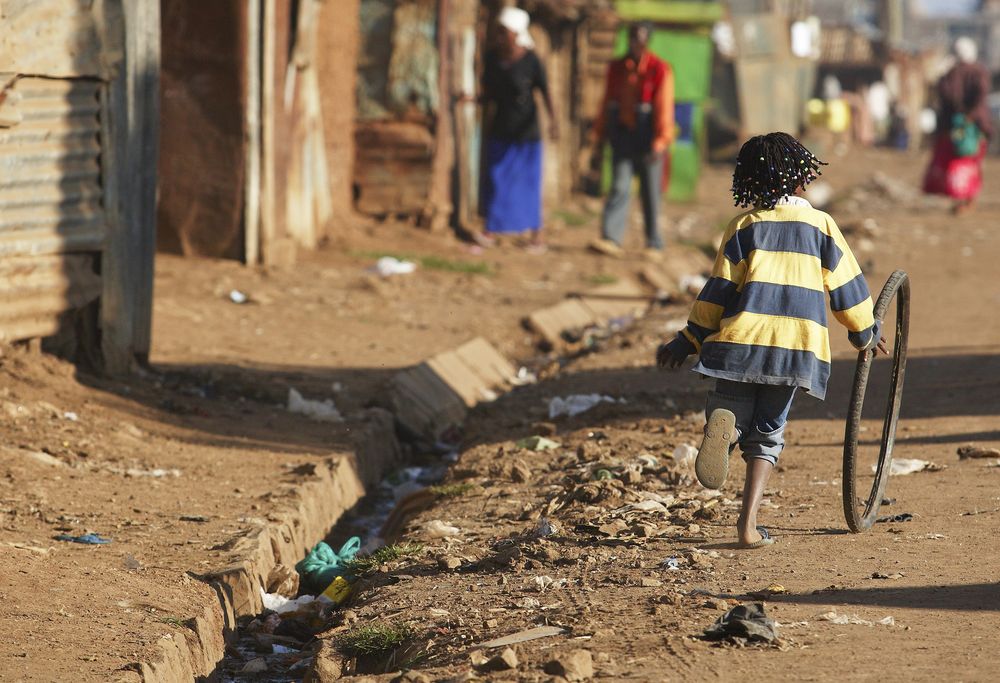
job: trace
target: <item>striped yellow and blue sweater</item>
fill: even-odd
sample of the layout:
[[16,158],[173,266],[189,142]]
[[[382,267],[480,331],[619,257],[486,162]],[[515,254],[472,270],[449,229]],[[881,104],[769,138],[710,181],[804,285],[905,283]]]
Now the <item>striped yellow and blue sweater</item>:
[[868,348],[879,335],[870,292],[853,253],[833,219],[801,198],[788,196],[772,209],[754,209],[737,216],[728,226],[710,278],[692,308],[687,326],[670,345],[671,353],[679,359],[696,352],[701,356],[693,370],[711,377],[758,384],[797,386],[822,400],[825,396],[830,370],[831,355],[827,317],[826,292],[836,319],[848,329],[850,342],[858,349]]

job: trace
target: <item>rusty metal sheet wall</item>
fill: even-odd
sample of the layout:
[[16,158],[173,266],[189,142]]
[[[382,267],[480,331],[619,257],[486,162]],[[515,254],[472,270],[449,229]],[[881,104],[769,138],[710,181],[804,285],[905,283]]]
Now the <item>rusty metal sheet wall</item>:
[[122,55],[122,45],[108,44],[122,34],[122,18],[118,3],[99,0],[3,0],[0,4],[0,72],[68,77],[81,76],[108,76]]
[[100,279],[95,270],[94,256],[103,250],[108,225],[102,204],[101,165],[101,81],[90,79],[56,79],[25,77],[16,80],[3,92],[9,126],[0,128],[0,339],[7,340],[50,334],[56,330],[58,316],[92,301],[100,294]]

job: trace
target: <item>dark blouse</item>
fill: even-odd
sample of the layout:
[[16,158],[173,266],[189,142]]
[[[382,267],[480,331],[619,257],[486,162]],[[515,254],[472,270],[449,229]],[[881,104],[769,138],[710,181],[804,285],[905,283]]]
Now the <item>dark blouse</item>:
[[484,61],[483,90],[486,101],[495,105],[490,138],[511,142],[540,141],[540,129],[536,102],[534,96],[535,89],[547,96],[548,88],[544,67],[536,54],[529,50],[517,61],[508,65],[503,64],[499,54],[495,51],[487,54]]

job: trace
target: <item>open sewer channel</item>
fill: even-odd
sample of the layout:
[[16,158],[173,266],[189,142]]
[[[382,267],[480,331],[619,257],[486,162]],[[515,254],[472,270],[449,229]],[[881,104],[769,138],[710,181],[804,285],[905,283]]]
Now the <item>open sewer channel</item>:
[[[219,680],[225,682],[248,681],[282,683],[302,680],[310,668],[321,643],[314,636],[337,624],[345,607],[319,593],[325,589],[303,584],[293,593],[287,589],[295,584],[292,567],[284,577],[272,575],[268,589],[276,592],[264,594],[265,610],[256,617],[240,619],[236,640],[226,648],[226,655],[218,667]],[[357,549],[357,557],[363,558],[385,544],[380,534],[401,499],[440,482],[451,464],[458,460],[456,449],[441,447],[437,453],[414,458],[416,464],[392,472],[350,512],[338,520],[326,541],[335,552],[350,554],[350,549]],[[326,594],[337,595],[333,589]]]

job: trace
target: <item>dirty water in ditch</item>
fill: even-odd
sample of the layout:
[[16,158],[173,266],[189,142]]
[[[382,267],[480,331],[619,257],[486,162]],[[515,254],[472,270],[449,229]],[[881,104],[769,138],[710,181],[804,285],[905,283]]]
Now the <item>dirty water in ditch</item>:
[[[265,596],[265,603],[274,606],[279,612],[267,609],[255,618],[241,618],[236,640],[226,648],[226,655],[217,668],[219,680],[225,683],[248,681],[278,683],[302,680],[311,666],[319,643],[313,636],[335,625],[340,607],[322,597],[316,598],[305,594],[293,603],[277,595]],[[400,500],[406,496],[441,481],[450,465],[458,460],[457,451],[442,445],[437,454],[416,458],[417,464],[396,470],[382,480],[375,490],[358,503],[354,510],[340,519],[326,540],[337,551],[355,535],[361,542],[360,557],[369,554],[384,543],[378,534]]]

